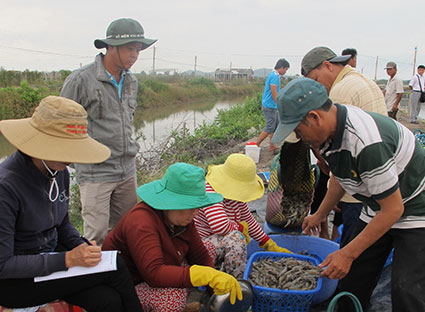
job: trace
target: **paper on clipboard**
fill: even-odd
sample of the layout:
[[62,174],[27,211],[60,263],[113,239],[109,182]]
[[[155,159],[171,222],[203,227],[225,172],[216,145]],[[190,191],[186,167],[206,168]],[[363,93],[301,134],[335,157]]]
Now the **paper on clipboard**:
[[39,282],[57,279],[59,279],[77,276],[90,274],[111,271],[117,270],[117,262],[116,260],[118,251],[102,251],[102,258],[98,265],[91,267],[87,267],[77,266],[69,268],[67,271],[58,271],[46,276],[34,277],[34,282]]

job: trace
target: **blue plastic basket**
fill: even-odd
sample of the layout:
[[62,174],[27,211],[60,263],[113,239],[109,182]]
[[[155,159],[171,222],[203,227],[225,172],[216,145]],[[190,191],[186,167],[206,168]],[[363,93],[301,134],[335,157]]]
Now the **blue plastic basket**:
[[[294,252],[299,253],[304,251],[316,258],[314,255],[318,255],[321,259],[325,259],[329,254],[339,249],[339,245],[332,241],[316,237],[304,235],[270,234],[270,238],[274,240],[278,246],[286,248]],[[323,302],[332,296],[336,289],[338,283],[338,279],[331,279],[324,277],[322,280],[322,287],[318,293],[313,296],[313,305]],[[255,240],[251,240],[247,247],[247,259],[249,259],[252,254],[259,251],[263,251]]]
[[[252,311],[254,312],[258,311],[275,312],[309,311],[312,303],[313,295],[319,291],[322,285],[322,278],[318,278],[318,280],[316,288],[312,290],[301,291],[276,289],[253,285],[253,290],[254,298],[252,306]],[[248,260],[244,275],[244,279],[248,280],[252,267],[253,263],[263,259],[270,258],[277,260],[281,258],[293,258],[310,262],[317,266],[320,262],[318,260],[312,257],[295,254],[291,254],[275,252],[254,252]]]

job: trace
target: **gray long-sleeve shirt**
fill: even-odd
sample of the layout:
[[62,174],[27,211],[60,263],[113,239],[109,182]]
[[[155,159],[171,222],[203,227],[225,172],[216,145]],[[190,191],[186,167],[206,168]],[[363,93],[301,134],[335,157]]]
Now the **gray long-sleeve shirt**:
[[139,146],[133,136],[132,122],[137,104],[136,100],[138,85],[136,77],[128,71],[124,79],[121,99],[119,98],[118,89],[112,82],[105,69],[102,61],[103,53],[96,56],[95,62],[73,72],[66,79],[60,95],[73,100],[80,104],[86,109],[88,117],[88,132],[91,137],[110,148],[111,156],[101,164],[74,164],[77,174],[77,183],[92,182],[115,182],[124,180],[136,174],[135,159]]

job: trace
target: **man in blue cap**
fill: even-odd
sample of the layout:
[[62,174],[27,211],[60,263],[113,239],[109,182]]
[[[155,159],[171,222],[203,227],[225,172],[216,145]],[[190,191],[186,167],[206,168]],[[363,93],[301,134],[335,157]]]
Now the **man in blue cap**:
[[[366,112],[354,106],[335,104],[328,98],[326,90],[319,82],[306,78],[299,78],[290,82],[278,95],[278,107],[281,121],[273,137],[274,140],[283,140],[293,131],[313,148],[318,148],[329,166],[332,173],[328,195],[315,214],[307,217],[303,224],[303,231],[308,234],[320,232],[320,223],[346,192],[365,204],[355,231],[356,237],[343,248],[329,255],[321,264],[325,269],[322,275],[332,278],[341,279],[338,290],[353,292],[360,300],[365,311],[367,310],[372,292],[376,285],[385,262],[394,247],[392,281],[392,305],[394,311],[425,311],[425,302],[423,295],[425,288],[425,249],[418,244],[425,236],[425,152],[410,130],[391,118],[377,113]],[[342,302],[340,311],[350,311],[351,304]]]
[[138,21],[128,18],[122,18],[112,22],[107,30],[105,39],[98,39],[93,42],[97,49],[106,48],[106,54],[99,53],[95,58],[95,62],[75,71],[66,79],[60,95],[78,102],[86,109],[88,116],[88,133],[111,149],[111,155],[104,163],[92,165],[75,165],[77,179],[80,189],[85,236],[101,245],[109,230],[115,226],[123,215],[138,202],[136,191],[137,181],[136,176],[135,157],[140,147],[133,136],[132,123],[134,114],[137,104],[136,99],[138,88],[138,83],[136,78],[129,70],[137,60],[139,53],[153,44],[157,40],[145,38],[143,28]]

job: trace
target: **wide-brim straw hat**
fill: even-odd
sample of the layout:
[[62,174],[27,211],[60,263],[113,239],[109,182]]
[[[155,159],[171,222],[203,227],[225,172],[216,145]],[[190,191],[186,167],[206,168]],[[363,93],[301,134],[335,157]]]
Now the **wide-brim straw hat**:
[[224,164],[220,165],[209,165],[206,177],[207,182],[211,185],[215,192],[222,194],[224,198],[234,200],[241,202],[247,202],[255,200],[262,197],[264,193],[264,185],[262,180],[256,173],[256,166],[254,161],[249,157],[243,154],[239,154],[235,153],[228,156]]
[[210,206],[223,200],[223,196],[216,193],[206,193],[205,178],[205,173],[203,169],[199,167],[184,163],[175,163],[168,168],[162,179],[145,184],[137,188],[137,194],[146,203],[153,208],[161,210],[178,210],[200,208]]
[[104,48],[108,46],[120,46],[132,42],[138,42],[142,43],[142,50],[146,49],[157,41],[157,39],[151,39],[145,38],[144,34],[144,30],[141,24],[137,21],[133,19],[129,18],[122,18],[112,22],[108,27],[105,39],[96,39],[94,42],[95,47],[99,49]]
[[93,139],[88,136],[87,131],[87,114],[84,108],[79,104],[72,100],[56,96],[49,96],[41,100],[31,118],[6,120],[0,121],[0,130],[4,137],[16,148],[26,154],[32,157],[43,160],[70,163],[80,163],[84,164],[104,162],[111,154],[109,148]]

